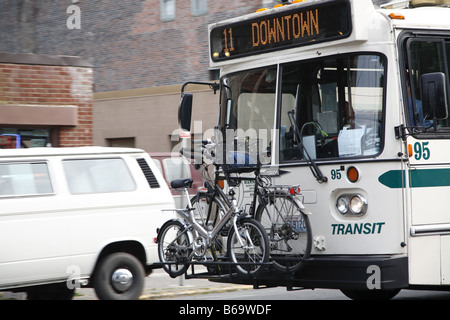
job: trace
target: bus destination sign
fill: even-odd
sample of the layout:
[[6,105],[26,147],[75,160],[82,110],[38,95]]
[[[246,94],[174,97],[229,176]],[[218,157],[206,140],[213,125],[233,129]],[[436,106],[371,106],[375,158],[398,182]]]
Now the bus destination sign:
[[316,2],[310,5],[291,5],[292,9],[258,17],[249,20],[237,22],[213,28],[210,35],[211,47],[211,57],[213,61],[221,61],[254,54],[324,42],[348,37],[351,33],[351,16],[349,0],[328,1]]

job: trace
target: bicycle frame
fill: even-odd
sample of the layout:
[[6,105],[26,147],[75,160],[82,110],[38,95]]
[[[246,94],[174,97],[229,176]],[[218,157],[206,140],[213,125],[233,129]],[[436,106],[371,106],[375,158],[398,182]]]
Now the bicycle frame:
[[[245,247],[244,242],[241,236],[238,231],[237,222],[239,215],[239,211],[236,204],[229,201],[226,196],[217,184],[216,187],[216,191],[218,191],[221,198],[227,203],[228,209],[226,213],[216,226],[210,231],[207,230],[200,225],[195,219],[193,212],[194,210],[191,204],[188,200],[188,209],[178,209],[175,211],[179,214],[191,224],[194,233],[196,238],[200,235],[207,241],[207,247],[209,247],[212,241],[219,233],[226,224],[232,219],[233,221],[233,226],[235,230],[236,234],[241,246]],[[183,193],[184,197],[189,200],[189,195],[187,188],[183,188],[181,192]],[[253,247],[253,243],[251,243],[251,239],[247,234],[246,238],[251,244],[246,248]]]
[[[216,168],[215,180],[216,186],[219,179],[220,180],[225,180],[229,182],[232,180],[237,181],[240,183],[243,181],[254,181],[253,195],[249,210],[248,215],[254,218],[256,213],[257,204],[259,200],[259,204],[264,206],[264,209],[268,215],[270,215],[266,207],[269,201],[265,193],[261,189],[265,190],[272,189],[275,194],[277,190],[289,190],[293,188],[296,189],[297,186],[285,185],[276,185],[265,187],[259,185],[258,180],[260,174],[259,169],[255,169],[254,177],[244,177],[240,175],[235,177],[230,177],[228,173],[223,172],[222,176]],[[286,193],[285,195],[292,198],[299,206],[305,214],[311,214],[304,206],[301,200],[294,195],[288,194]],[[286,222],[282,215],[278,217],[284,220],[282,222]],[[279,240],[282,241],[282,239]]]

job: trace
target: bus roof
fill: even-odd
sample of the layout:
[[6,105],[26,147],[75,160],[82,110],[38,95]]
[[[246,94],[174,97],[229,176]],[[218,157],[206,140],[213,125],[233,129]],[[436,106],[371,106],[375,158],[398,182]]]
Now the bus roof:
[[[443,7],[424,7],[403,9],[399,8],[391,9],[387,6],[383,8],[375,8],[371,0],[308,0],[303,2],[287,5],[238,17],[209,25],[210,43],[210,64],[212,68],[228,64],[234,59],[243,58],[284,49],[291,49],[305,46],[327,46],[369,40],[370,29],[383,24],[390,28],[449,29],[450,9]],[[432,0],[446,3],[450,0]]]
[[399,28],[412,28],[446,30],[450,29],[450,8],[446,7],[419,7],[417,8],[391,9],[380,9],[379,11],[383,16],[389,17],[393,26]]

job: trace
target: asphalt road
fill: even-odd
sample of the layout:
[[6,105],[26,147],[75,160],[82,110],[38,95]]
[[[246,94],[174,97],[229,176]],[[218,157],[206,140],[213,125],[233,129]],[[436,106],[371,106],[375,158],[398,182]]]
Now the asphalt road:
[[[145,288],[141,297],[142,300],[250,300],[283,300],[287,301],[292,300],[350,300],[338,290],[321,289],[288,291],[283,287],[260,289],[255,289],[251,286],[212,282],[206,279],[196,279],[170,278],[161,268],[153,272],[146,280]],[[450,300],[450,292],[430,291],[403,290],[392,300]],[[77,289],[74,300],[97,300],[94,290],[87,288]],[[14,293],[2,292],[0,300],[12,299],[13,300],[21,300],[25,299],[25,295],[21,293]]]
[[[143,294],[140,299],[149,300],[275,300],[351,300],[338,290],[327,289],[303,290],[287,291],[285,287],[268,288],[255,290],[252,286],[212,282],[206,279],[184,279],[180,278],[172,279],[161,269],[157,269],[147,279]],[[450,300],[450,292],[440,291],[429,291],[403,290],[392,300]],[[93,300],[97,299],[92,289],[80,289],[77,293],[75,300]]]

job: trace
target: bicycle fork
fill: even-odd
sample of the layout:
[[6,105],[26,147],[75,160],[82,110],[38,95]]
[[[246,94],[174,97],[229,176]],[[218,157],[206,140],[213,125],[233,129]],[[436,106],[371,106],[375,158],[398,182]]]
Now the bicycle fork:
[[242,248],[248,250],[252,250],[254,249],[254,245],[250,236],[248,229],[244,228],[243,229],[243,236],[239,231],[239,229],[237,225],[237,216],[235,216],[234,220],[233,218],[233,223],[236,235],[237,235],[237,238]]

